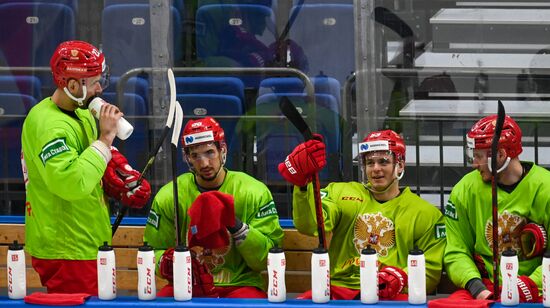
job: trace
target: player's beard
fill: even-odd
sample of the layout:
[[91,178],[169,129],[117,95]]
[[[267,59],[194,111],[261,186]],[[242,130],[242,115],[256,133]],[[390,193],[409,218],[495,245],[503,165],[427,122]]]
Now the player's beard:
[[203,174],[199,173],[198,174],[201,178],[203,180],[209,182],[211,182],[217,179],[217,178],[221,172],[222,169],[224,165],[223,164],[220,159],[220,164],[217,171],[211,176],[209,177],[204,176]]

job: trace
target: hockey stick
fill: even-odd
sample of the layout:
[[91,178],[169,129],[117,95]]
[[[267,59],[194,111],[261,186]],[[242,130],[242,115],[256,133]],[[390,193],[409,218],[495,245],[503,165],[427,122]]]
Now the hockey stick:
[[[313,139],[313,135],[308,125],[288,97],[284,96],[279,103],[279,107],[283,114],[298,130],[302,135],[306,141]],[[324,221],[320,192],[320,182],[318,173],[315,173],[312,182],[314,190],[315,209],[316,215],[318,236],[319,240],[319,247],[326,249],[326,239]]]
[[497,157],[498,145],[504,122],[505,116],[505,111],[502,102],[498,99],[498,107],[497,120],[495,126],[495,130],[492,141],[491,148],[491,168],[492,178],[491,182],[492,186],[492,233],[493,255],[493,282],[494,286],[493,291],[495,300],[498,300],[499,296],[499,270],[498,266],[499,262],[498,235],[498,215],[497,182],[496,178],[497,174]]
[[[170,129],[174,121],[174,116],[176,105],[176,91],[175,78],[172,69],[168,69],[167,74],[169,83],[170,93],[169,111],[165,126],[161,134],[161,137],[158,142],[155,146],[153,151],[150,153],[149,158],[136,183],[138,186],[141,182],[145,173],[146,173],[153,164],[158,153],[167,136]],[[128,212],[128,207],[122,206],[118,213],[116,218],[112,226],[112,236],[114,237],[116,231],[121,223],[123,218]]]
[[174,206],[174,217],[176,237],[176,247],[181,245],[181,238],[180,236],[181,228],[179,220],[179,200],[178,196],[177,175],[177,150],[178,142],[183,121],[183,112],[180,104],[176,103],[175,121],[174,126],[172,131],[171,144],[172,171],[173,190]]

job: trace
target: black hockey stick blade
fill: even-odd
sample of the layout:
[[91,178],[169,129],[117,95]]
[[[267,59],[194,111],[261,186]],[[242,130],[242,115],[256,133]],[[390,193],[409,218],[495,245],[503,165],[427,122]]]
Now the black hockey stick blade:
[[[285,96],[279,101],[279,106],[283,114],[300,132],[306,141],[313,139],[313,135],[308,125],[292,102]],[[319,247],[325,249],[327,248],[326,236],[325,232],[324,219],[320,194],[320,182],[318,173],[315,173],[312,180],[312,183],[314,191],[315,208],[319,243]]]
[[502,131],[503,126],[505,117],[505,110],[502,102],[498,99],[498,103],[497,120],[495,126],[495,131],[492,139],[491,150],[491,170],[493,177],[496,175],[497,164],[496,159],[497,157],[498,145]]
[[[494,290],[499,290],[499,258],[498,235],[498,206],[497,183],[496,177],[497,175],[497,162],[498,146],[505,118],[505,110],[501,101],[499,99],[498,104],[497,119],[495,125],[495,129],[491,146],[491,164],[492,182],[491,180],[492,188],[492,224],[493,266],[493,274]],[[494,297],[497,301],[499,297],[499,292],[494,292]]]
[[292,102],[291,102],[286,95],[280,100],[279,105],[280,109],[285,117],[295,126],[302,135],[306,141],[312,139],[313,135],[308,125]]

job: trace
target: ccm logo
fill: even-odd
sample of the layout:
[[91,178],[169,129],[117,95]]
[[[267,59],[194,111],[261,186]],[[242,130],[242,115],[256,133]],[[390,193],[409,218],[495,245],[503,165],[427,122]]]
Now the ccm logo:
[[410,266],[415,267],[417,267],[417,260],[411,260],[411,262]]
[[18,255],[12,255],[11,258],[13,262],[17,262],[19,259],[18,260]]

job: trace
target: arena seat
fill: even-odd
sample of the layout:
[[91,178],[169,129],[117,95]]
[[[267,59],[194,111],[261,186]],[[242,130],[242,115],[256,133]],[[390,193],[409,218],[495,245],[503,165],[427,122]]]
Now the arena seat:
[[[102,14],[102,42],[103,50],[110,68],[111,75],[116,76],[120,76],[130,69],[138,67],[152,67],[152,51],[150,16],[150,8],[148,4],[117,4],[105,7]],[[174,7],[171,7],[171,21],[170,23],[173,39],[168,41],[166,46],[161,47],[168,49],[171,61],[177,64],[181,59],[183,50],[182,45],[181,19],[180,14]]]
[[177,93],[182,94],[215,94],[230,95],[238,97],[244,105],[244,84],[239,78],[233,77],[176,77],[176,85]]
[[[226,165],[229,169],[237,170],[241,170],[242,162],[242,132],[240,126],[239,120],[243,113],[243,107],[242,102],[237,96],[217,94],[178,94],[177,99],[181,105],[185,116],[195,118],[193,119],[209,116],[215,118],[220,124],[224,130],[226,142],[228,150]],[[182,159],[178,159],[178,173],[188,171],[188,166]],[[188,118],[184,121],[183,128],[187,122]],[[227,118],[223,118],[219,116],[230,116]],[[183,147],[180,142],[179,147]]]
[[73,12],[76,16],[78,12],[78,0],[0,0],[0,4],[9,3],[24,3],[22,2],[29,3],[47,3],[60,4],[68,6]]
[[[275,36],[275,20],[273,10],[263,5],[241,4],[222,4],[218,5],[204,5],[197,10],[196,17],[197,28],[196,37],[197,58],[202,61],[205,66],[216,67],[264,67],[269,65],[273,59]],[[259,82],[259,78],[252,76],[241,77],[246,86],[256,87]]]
[[[55,49],[61,42],[75,38],[75,13],[69,6],[57,3],[29,2],[12,2],[0,4],[0,28],[3,32],[0,36],[0,53],[2,57],[0,65],[20,67],[49,67],[49,60]],[[42,80],[42,85],[53,88],[53,81],[49,72],[47,73],[35,73]]]
[[[332,181],[339,180],[341,139],[338,112],[336,100],[331,94],[316,94],[316,113],[313,113],[313,106],[307,105],[306,100],[306,95],[301,93],[268,93],[258,97],[256,104],[256,115],[262,115],[281,116],[282,114],[279,108],[279,102],[284,96],[288,97],[305,118],[314,115],[315,119],[307,119],[306,122],[310,123],[315,122],[317,126],[316,132],[324,136],[324,141],[327,147],[327,165],[320,174],[320,179],[324,181]],[[281,184],[285,182],[278,172],[277,167],[293,149],[297,145],[303,141],[303,137],[287,119],[283,118],[256,122],[256,131],[258,171],[262,179],[269,184]]]
[[[124,86],[124,93],[133,93],[142,97],[144,101],[146,106],[148,106],[149,98],[149,84],[147,79],[137,76],[139,77],[130,77],[126,82]],[[110,78],[109,86],[105,90],[104,88],[104,93],[116,93],[117,85],[120,78],[115,76]],[[114,99],[111,103],[115,104],[119,106],[124,106],[115,101]]]
[[[148,115],[148,108],[144,100],[140,95],[133,93],[124,93],[124,101],[116,104],[122,109],[124,116],[133,126],[134,130],[131,136],[125,141],[115,138],[113,145],[118,148],[120,152],[124,154],[128,160],[131,166],[140,171],[146,164],[148,156],[150,151],[149,140],[148,120],[144,117]],[[116,102],[116,93],[102,93],[103,99],[109,102]]]
[[[304,83],[298,78],[294,77],[281,77],[279,78],[268,78],[261,81],[258,92],[258,97],[268,93],[305,93]],[[327,94],[331,95],[336,99],[337,109],[341,111],[341,93],[340,84],[336,79],[325,76],[311,77],[311,80],[314,86],[315,94]]]
[[277,6],[277,0],[199,0],[198,3],[198,7],[205,6],[205,5],[224,4],[247,4],[262,5],[267,7],[274,8]]
[[0,179],[11,181],[23,182],[20,154],[21,152],[21,134],[24,118],[29,111],[37,102],[35,98],[29,95],[9,93],[0,93],[0,153],[2,158],[0,162]]
[[340,84],[344,84],[348,75],[355,70],[354,35],[354,25],[353,4],[306,4],[301,6],[294,6],[290,14],[296,14],[296,18],[289,32],[289,38],[302,48],[307,58],[308,67],[296,67],[306,72],[309,76],[324,75],[332,77],[338,80]]
[[27,75],[15,76],[10,75],[8,76],[0,76],[0,93],[25,94],[34,97],[37,101],[40,100],[41,94],[41,84],[40,80],[36,77]]
[[[104,7],[111,6],[109,5],[130,4],[150,4],[150,0],[104,0]],[[180,16],[184,16],[183,13],[185,12],[184,7],[184,0],[170,0],[171,6],[172,6],[182,15]]]

